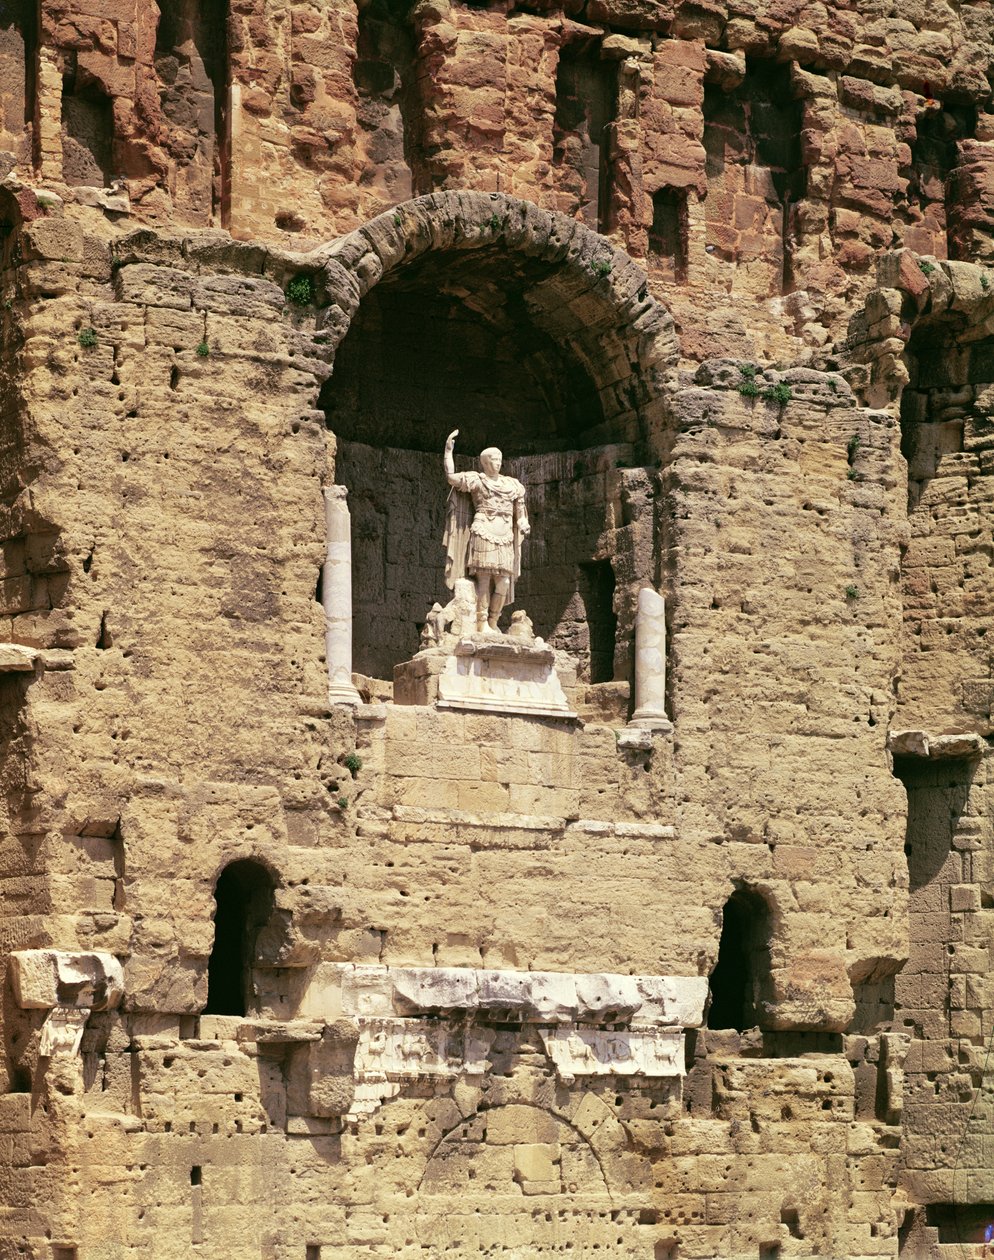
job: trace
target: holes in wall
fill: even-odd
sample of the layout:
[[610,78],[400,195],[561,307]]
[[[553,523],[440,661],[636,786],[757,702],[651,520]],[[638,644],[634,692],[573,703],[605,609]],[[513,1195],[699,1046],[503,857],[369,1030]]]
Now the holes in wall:
[[72,1244],[53,1244],[52,1249],[52,1260],[77,1260],[78,1254],[78,1249],[76,1245]]
[[305,1260],[321,1260],[321,1245],[317,1244],[308,1244],[306,1247],[305,1256]]
[[203,1014],[244,1016],[253,1001],[252,971],[257,936],[273,910],[274,879],[261,863],[251,859],[243,859],[232,863],[221,872],[215,888],[214,942],[208,965],[208,999]]
[[688,250],[688,197],[685,189],[663,188],[656,191],[652,197],[653,216],[649,236],[649,262],[653,270],[674,281],[684,281],[687,276]]
[[202,1183],[202,1166],[196,1165],[191,1167],[190,1172],[190,1182],[191,1186],[200,1186]]
[[761,1000],[768,989],[770,965],[769,951],[770,915],[766,901],[758,894],[742,887],[734,892],[724,905],[717,962],[709,981],[711,1002],[706,1025],[712,1029],[733,1029],[740,1032],[763,1023]]
[[601,60],[599,40],[581,40],[564,46],[560,52],[556,81],[553,163],[558,172],[560,184],[576,198],[576,209],[588,227],[602,231],[610,230],[609,129],[617,110],[617,62]]
[[75,186],[109,186],[114,176],[114,130],[112,102],[98,82],[77,64],[75,52],[66,53],[66,72],[63,79],[61,122],[62,126],[63,178],[66,183]]

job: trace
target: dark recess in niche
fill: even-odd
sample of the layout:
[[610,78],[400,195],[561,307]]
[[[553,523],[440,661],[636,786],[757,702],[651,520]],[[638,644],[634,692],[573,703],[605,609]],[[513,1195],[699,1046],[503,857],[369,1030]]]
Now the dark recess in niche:
[[319,404],[337,438],[375,446],[440,453],[448,432],[460,428],[457,453],[476,456],[486,445],[499,444],[506,458],[595,444],[608,438],[590,433],[604,422],[600,398],[587,372],[534,319],[528,291],[550,275],[551,266],[532,260],[512,260],[494,246],[462,256],[429,256],[380,283],[366,295],[336,356],[335,372],[323,386]]
[[274,881],[268,870],[260,863],[251,859],[243,859],[232,863],[220,873],[215,890],[214,942],[208,965],[208,998],[203,1014],[245,1016],[252,998],[252,968],[258,934],[273,910]]
[[610,183],[610,127],[617,110],[617,63],[600,58],[600,40],[582,40],[567,44],[561,49],[557,71],[553,165],[563,171],[570,190],[576,194],[579,212],[587,226],[600,231],[609,231]]
[[369,0],[359,6],[357,56],[353,66],[353,81],[359,97],[358,123],[368,134],[369,166],[362,176],[362,182],[384,181],[386,199],[394,205],[430,189],[431,183],[425,160],[422,119],[423,111],[418,85],[416,44],[410,13],[413,0]]
[[649,249],[652,260],[659,266],[667,265],[672,271],[672,279],[680,281],[685,280],[687,275],[688,247],[688,212],[687,193],[685,189],[663,188],[656,191],[652,196],[653,217],[649,235]]
[[935,1203],[927,1205],[925,1211],[927,1224],[938,1230],[938,1240],[940,1244],[955,1244],[966,1245],[982,1243],[990,1240],[986,1233],[994,1222],[994,1203],[979,1203],[963,1204]]
[[205,220],[212,214],[226,220],[229,197],[228,138],[228,29],[229,0],[171,0],[160,5],[160,17],[156,34],[155,67],[160,83],[159,95],[162,111],[170,124],[165,145],[178,165],[189,168],[200,167],[200,178],[187,178],[186,185],[191,207]]
[[589,639],[589,681],[593,684],[612,681],[614,677],[614,661],[617,621],[613,605],[616,580],[611,560],[604,559],[580,564],[578,590],[584,607]]
[[75,51],[66,54],[66,70],[63,78],[61,122],[62,126],[63,178],[67,184],[75,186],[108,186],[114,176],[114,131],[112,102],[94,78],[78,66]]
[[31,161],[38,156],[31,151],[36,100],[36,78],[39,14],[36,0],[9,0],[0,7],[0,80],[4,86],[0,106],[0,128],[9,139],[2,147],[13,141],[14,156],[19,162]]
[[739,1032],[762,1024],[761,997],[769,982],[769,943],[770,919],[769,908],[761,896],[745,888],[735,891],[724,905],[717,963],[710,977],[711,1004],[707,1018],[707,1027],[714,1030],[733,1029]]
[[[901,172],[907,179],[907,215],[911,226],[920,225],[933,237],[945,236],[948,258],[958,259],[954,219],[955,202],[949,182],[950,176],[958,164],[958,142],[976,135],[977,113],[975,106],[945,104],[918,116],[916,123],[916,136],[911,146],[911,165]],[[922,253],[934,253],[932,239],[918,240],[913,234],[906,242]]]
[[[703,139],[709,192],[705,205],[709,244],[717,257],[733,262],[764,256],[772,262],[779,260],[779,291],[788,292],[793,285],[792,260],[794,233],[791,207],[804,196],[806,177],[801,157],[802,104],[793,97],[789,66],[747,57],[745,77],[740,85],[729,92],[715,84],[705,84]],[[755,222],[750,229],[740,229],[736,216],[750,201],[765,202],[769,213],[765,222]]]

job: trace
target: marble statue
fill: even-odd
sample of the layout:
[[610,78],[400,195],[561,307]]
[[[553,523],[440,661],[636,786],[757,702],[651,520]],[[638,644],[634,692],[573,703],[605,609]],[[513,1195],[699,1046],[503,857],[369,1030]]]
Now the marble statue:
[[486,448],[480,455],[481,471],[457,473],[454,466],[453,449],[459,430],[454,430],[447,439],[444,452],[445,473],[451,489],[448,502],[443,542],[446,550],[445,582],[449,589],[454,589],[456,581],[469,575],[476,581],[476,632],[500,633],[498,621],[505,604],[514,601],[514,579],[520,575],[521,541],[530,531],[525,504],[525,489],[520,481],[500,473],[503,453],[495,447]]

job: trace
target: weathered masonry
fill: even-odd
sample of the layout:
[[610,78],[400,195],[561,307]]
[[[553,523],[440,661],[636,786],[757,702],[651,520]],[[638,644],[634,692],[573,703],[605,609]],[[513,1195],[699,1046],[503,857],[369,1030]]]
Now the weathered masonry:
[[[984,8],[873,10],[599,0],[565,5],[381,0],[17,1],[0,11],[0,478],[0,881],[4,978],[0,1067],[0,1255],[34,1260],[447,1258],[453,1256],[956,1260],[981,1256],[994,1224],[991,717],[992,540],[994,21]],[[459,479],[494,445],[528,512],[513,598],[490,633],[466,561],[445,579]],[[442,449],[459,430],[449,483]]]

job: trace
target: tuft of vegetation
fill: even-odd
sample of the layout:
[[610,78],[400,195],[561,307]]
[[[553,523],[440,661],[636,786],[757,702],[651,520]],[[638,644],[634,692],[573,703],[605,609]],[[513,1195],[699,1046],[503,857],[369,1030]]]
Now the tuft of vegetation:
[[985,291],[989,290],[990,285],[989,277],[985,274],[981,274],[980,278],[980,282],[981,288]]
[[742,381],[738,388],[738,392],[742,395],[746,397],[754,398],[760,395],[761,391],[759,386],[754,379],[749,378]]
[[492,213],[487,222],[490,231],[496,233],[501,228],[502,224],[501,220],[496,213]]
[[312,305],[315,295],[314,283],[311,275],[299,274],[290,280],[285,291],[288,301],[293,305],[300,307]]
[[343,759],[342,763],[354,778],[363,765],[362,759],[358,754],[353,752],[346,755]]
[[790,385],[784,382],[780,382],[775,385],[771,386],[764,390],[762,396],[768,401],[774,401],[783,406],[792,399],[792,391]]
[[919,259],[918,264],[921,271],[927,276],[929,276],[935,272],[936,268],[934,264],[925,260]]
[[210,347],[206,340],[202,340],[196,347],[196,354],[200,357],[205,358],[210,356]]
[[606,258],[594,260],[591,264],[591,270],[593,274],[601,278],[608,276],[612,270],[613,264],[611,260]]
[[853,584],[848,584],[845,589],[845,596],[847,600],[860,600],[860,592],[859,587]]
[[347,797],[343,796],[339,796],[336,803],[339,809],[344,811],[348,808],[349,802]]
[[43,208],[50,208],[56,205],[56,201],[53,197],[42,194],[38,194],[36,199],[39,206]]
[[738,366],[741,376],[748,380],[754,380],[758,371],[757,365],[750,363],[739,363]]
[[403,222],[402,217],[399,213],[393,214],[393,222],[396,227],[401,227]]
[[850,465],[853,463],[862,444],[862,439],[860,433],[854,433],[849,439],[847,443],[847,458]]
[[847,471],[847,478],[851,481],[857,481],[862,479],[858,471],[854,467],[850,467]]
[[86,348],[90,348],[96,345],[98,340],[96,332],[92,327],[81,329],[78,334],[78,342],[81,347]]
[[833,377],[829,377],[828,384],[830,391],[835,395],[838,391],[838,381]]

